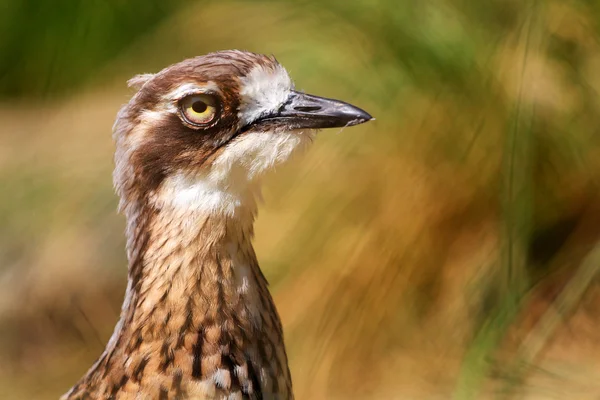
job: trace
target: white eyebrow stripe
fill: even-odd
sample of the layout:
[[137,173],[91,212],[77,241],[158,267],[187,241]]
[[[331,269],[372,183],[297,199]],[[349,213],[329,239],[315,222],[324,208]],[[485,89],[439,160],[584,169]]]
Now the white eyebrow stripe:
[[222,93],[218,85],[213,81],[209,81],[201,86],[195,83],[186,83],[181,85],[175,89],[163,96],[163,99],[169,101],[176,101],[188,95],[198,93],[215,92],[220,94]]
[[276,110],[288,99],[290,92],[294,89],[294,85],[285,68],[278,64],[274,66],[257,65],[245,76],[240,79],[240,97],[241,103],[238,116],[243,125],[250,124],[266,113]]

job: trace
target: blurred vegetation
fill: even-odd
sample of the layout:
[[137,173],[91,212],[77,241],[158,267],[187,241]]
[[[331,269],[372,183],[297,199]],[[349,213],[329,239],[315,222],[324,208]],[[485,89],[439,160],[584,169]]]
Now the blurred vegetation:
[[335,134],[323,131],[310,152],[266,181],[265,202],[257,223],[256,251],[272,287],[285,327],[297,399],[459,399],[482,398],[588,399],[600,397],[597,332],[600,325],[596,245],[600,236],[600,2],[589,0],[392,1],[295,0],[283,1],[78,1],[4,0],[0,6],[0,205],[0,397],[10,399],[54,399],[71,385],[101,352],[116,322],[126,282],[123,227],[111,186],[112,148],[110,132],[116,110],[131,95],[123,82],[133,74],[156,71],[183,58],[229,47],[274,54],[288,68],[300,89],[349,101],[370,111],[378,121]]
[[155,29],[158,24],[184,4],[182,0],[167,1],[149,0],[140,1],[104,0],[59,0],[50,2],[35,0],[4,0],[0,6],[0,94],[7,97],[26,96],[49,96],[75,89],[106,63],[115,57],[139,38]]

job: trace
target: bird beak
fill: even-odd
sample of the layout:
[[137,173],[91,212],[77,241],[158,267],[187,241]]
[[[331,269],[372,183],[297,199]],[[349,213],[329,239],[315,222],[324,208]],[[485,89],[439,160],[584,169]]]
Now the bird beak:
[[258,122],[282,124],[289,129],[315,129],[341,127],[358,125],[373,119],[371,115],[359,108],[342,101],[320,97],[303,93],[292,91],[287,101],[275,112],[260,118]]

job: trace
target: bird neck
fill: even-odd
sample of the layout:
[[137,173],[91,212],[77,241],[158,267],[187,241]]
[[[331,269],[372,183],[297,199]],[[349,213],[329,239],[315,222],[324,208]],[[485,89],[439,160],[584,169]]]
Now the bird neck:
[[88,380],[102,393],[136,390],[153,398],[208,398],[240,394],[244,396],[283,399],[293,398],[280,320],[252,247],[254,211],[250,210],[231,216],[210,214],[176,208],[143,207],[128,215],[129,282],[120,320],[104,354],[88,374]]

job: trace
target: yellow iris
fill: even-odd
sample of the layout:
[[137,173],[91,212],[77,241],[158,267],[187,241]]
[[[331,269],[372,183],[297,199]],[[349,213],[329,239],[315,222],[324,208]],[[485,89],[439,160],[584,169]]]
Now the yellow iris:
[[189,123],[196,125],[204,125],[212,121],[215,117],[217,113],[217,109],[218,105],[215,97],[207,94],[195,94],[183,98],[180,103],[183,114]]

